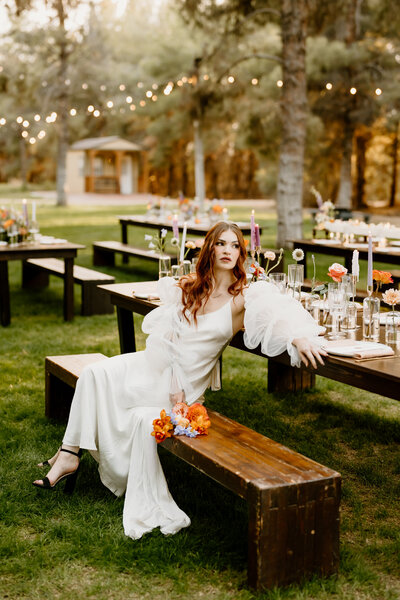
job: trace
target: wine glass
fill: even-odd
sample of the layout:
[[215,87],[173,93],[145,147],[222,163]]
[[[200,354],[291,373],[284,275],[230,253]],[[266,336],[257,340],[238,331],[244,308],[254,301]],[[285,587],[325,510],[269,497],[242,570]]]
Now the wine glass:
[[286,274],[284,273],[276,272],[274,273],[270,273],[268,276],[271,282],[272,283],[279,289],[280,293],[284,294],[286,291]]

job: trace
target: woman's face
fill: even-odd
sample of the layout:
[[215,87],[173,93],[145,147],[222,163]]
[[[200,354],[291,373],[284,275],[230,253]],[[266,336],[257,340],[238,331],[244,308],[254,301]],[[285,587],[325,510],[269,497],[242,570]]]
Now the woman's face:
[[215,269],[226,270],[232,270],[236,264],[240,254],[240,246],[236,235],[232,230],[228,230],[221,233],[217,239],[214,246],[215,260]]

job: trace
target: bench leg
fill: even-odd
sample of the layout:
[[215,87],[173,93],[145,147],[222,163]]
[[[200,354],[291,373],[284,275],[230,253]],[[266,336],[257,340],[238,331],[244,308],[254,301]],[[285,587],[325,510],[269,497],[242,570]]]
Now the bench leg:
[[100,248],[93,248],[93,265],[98,266],[115,266],[115,256],[114,252],[105,251]]
[[303,577],[312,575],[327,576],[337,573],[339,564],[339,523],[340,477],[301,484],[281,487],[277,482],[276,488],[263,489],[261,481],[259,486],[252,485],[249,489],[248,501],[249,515],[248,550],[248,583],[250,587],[260,590],[302,581]]
[[296,392],[306,390],[315,387],[315,374],[304,369],[282,364],[270,358],[268,360],[268,392],[273,393],[279,393]]
[[97,284],[89,283],[82,283],[82,291],[81,314],[84,316],[88,316],[96,314],[106,314],[113,313],[114,309],[109,296],[98,288]]
[[48,287],[49,283],[49,273],[34,265],[26,261],[23,261],[22,266],[22,288],[30,288],[39,289],[43,288]]
[[65,257],[64,262],[64,320],[69,321],[73,320],[74,314],[74,287],[73,272],[74,258],[69,258]]
[[74,392],[73,388],[62,381],[56,376],[46,370],[45,377],[45,413],[46,417],[64,421],[68,419],[71,404]]

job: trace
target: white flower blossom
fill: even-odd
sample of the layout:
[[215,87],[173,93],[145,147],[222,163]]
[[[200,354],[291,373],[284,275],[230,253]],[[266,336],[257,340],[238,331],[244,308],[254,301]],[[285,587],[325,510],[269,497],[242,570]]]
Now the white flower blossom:
[[167,229],[163,228],[162,230],[161,228],[161,238],[165,238],[167,234]]
[[155,249],[156,247],[156,245],[152,242],[150,242],[148,246],[150,249]]
[[179,244],[179,242],[177,238],[176,237],[172,237],[171,240],[171,245],[174,246],[178,246]]
[[148,234],[145,234],[144,238],[146,242],[147,241],[151,241],[153,238],[153,236]]
[[304,253],[302,249],[298,248],[297,248],[293,250],[292,257],[296,262],[303,260],[304,256]]

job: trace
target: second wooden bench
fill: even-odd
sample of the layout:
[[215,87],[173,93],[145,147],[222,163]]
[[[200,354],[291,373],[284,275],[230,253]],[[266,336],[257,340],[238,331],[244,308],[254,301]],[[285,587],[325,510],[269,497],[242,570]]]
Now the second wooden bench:
[[[122,254],[123,262],[127,263],[129,257],[134,257],[147,260],[158,261],[161,255],[153,250],[134,247],[118,241],[101,241],[93,243],[93,264],[96,266],[100,266],[104,265],[111,266],[115,265],[115,254]],[[164,255],[171,257],[171,263],[176,262],[176,255],[165,253]]]
[[[109,298],[96,286],[101,285],[114,283],[115,279],[113,276],[77,265],[73,266],[73,275],[74,283],[79,284],[82,289],[82,293],[81,314],[85,316],[110,313],[114,310]],[[28,259],[23,262],[23,287],[39,288],[48,286],[49,282],[49,275],[53,275],[64,278],[64,261],[54,258],[41,258],[39,259]]]
[[[208,435],[197,438],[178,436],[167,439],[160,445],[175,455],[236,494],[248,503],[248,585],[257,590],[301,581],[303,577],[317,574],[326,576],[337,572],[339,561],[339,510],[341,477],[338,473],[212,410],[208,410],[211,421],[211,427]],[[51,356],[46,358],[46,415],[50,417],[63,416],[67,414],[75,386],[83,367],[104,358],[102,354]]]

